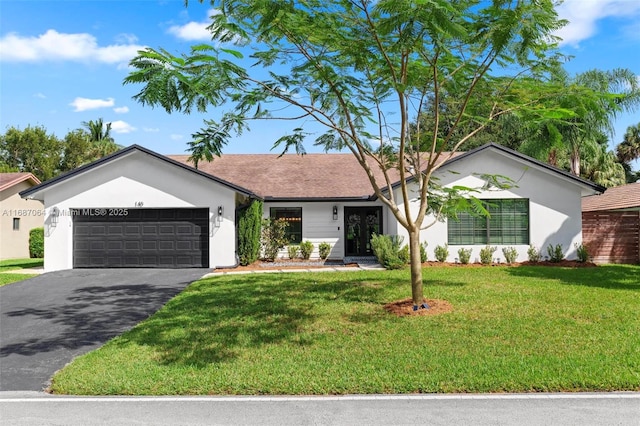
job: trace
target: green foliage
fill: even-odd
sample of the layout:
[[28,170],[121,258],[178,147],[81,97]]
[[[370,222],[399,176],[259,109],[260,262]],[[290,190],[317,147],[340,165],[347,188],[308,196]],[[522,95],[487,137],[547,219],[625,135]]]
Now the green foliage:
[[448,246],[447,244],[444,244],[444,246],[439,245],[434,249],[434,253],[435,257],[438,262],[446,262],[447,259],[449,255]]
[[288,224],[285,220],[280,219],[276,220],[271,220],[270,217],[262,220],[261,245],[264,259],[268,261],[273,261],[277,258],[279,251],[289,244],[285,234]]
[[314,246],[312,242],[308,241],[305,241],[300,243],[300,252],[303,259],[310,259],[310,257],[314,249]]
[[398,256],[399,260],[405,264],[409,264],[410,262],[410,249],[408,245],[404,245],[398,252]]
[[541,260],[542,256],[541,251],[536,247],[532,245],[530,245],[527,251],[528,261],[531,262],[538,262]]
[[30,258],[44,258],[44,228],[42,227],[31,229],[29,233],[29,248]]
[[588,262],[590,258],[587,247],[583,244],[579,244],[579,246],[576,242],[575,246],[576,248],[578,261],[584,263]]
[[509,264],[515,263],[518,253],[517,254],[517,249],[514,247],[503,247],[502,250],[506,263]]
[[480,249],[480,260],[483,265],[487,265],[492,263],[493,261],[493,255],[496,251],[498,247],[493,247],[488,245]]
[[458,251],[459,261],[463,264],[468,264],[470,261],[472,250],[471,248],[465,249],[467,248],[460,248]]
[[238,254],[240,265],[248,265],[254,262],[258,259],[260,252],[260,244],[263,208],[263,202],[258,200],[253,200],[247,208],[241,209],[238,213]]
[[47,180],[57,175],[61,157],[62,142],[53,134],[47,134],[46,130],[43,126],[27,127],[23,130],[13,127],[8,128],[5,134],[0,135],[0,160],[6,167],[15,168],[22,172],[31,172],[42,181]]
[[421,263],[424,263],[428,261],[428,254],[427,250],[428,242],[425,241],[420,244],[420,255]]
[[331,250],[331,246],[330,244],[325,242],[321,242],[318,247],[319,251],[319,257],[324,260],[327,259],[329,255]]
[[300,247],[297,245],[289,245],[287,248],[288,255],[289,259],[293,259],[297,258],[300,250]]
[[551,262],[556,263],[561,262],[565,257],[562,244],[558,244],[554,246],[550,244],[549,244],[547,248],[547,253]]
[[400,254],[403,237],[395,235],[382,235],[374,234],[371,239],[371,244],[373,252],[379,263],[387,269],[401,269],[408,263],[400,256],[407,256],[404,254]]

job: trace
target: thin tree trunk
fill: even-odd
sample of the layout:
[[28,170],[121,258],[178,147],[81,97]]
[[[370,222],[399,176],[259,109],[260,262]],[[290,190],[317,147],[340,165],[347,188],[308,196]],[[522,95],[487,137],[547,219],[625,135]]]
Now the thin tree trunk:
[[409,230],[410,256],[412,295],[413,307],[420,306],[424,303],[421,259],[420,254],[420,229],[417,228],[413,230]]

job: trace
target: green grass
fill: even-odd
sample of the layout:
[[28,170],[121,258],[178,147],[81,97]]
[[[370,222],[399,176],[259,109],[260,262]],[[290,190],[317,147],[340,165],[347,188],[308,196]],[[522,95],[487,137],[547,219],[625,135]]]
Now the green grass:
[[0,261],[0,272],[28,268],[34,268],[43,266],[43,259],[36,259],[29,258],[25,259],[12,259],[4,260]]
[[28,268],[43,267],[43,259],[9,259],[0,261],[0,287],[2,286],[34,277],[36,275],[30,274],[6,273],[1,273],[4,272]]
[[233,275],[202,280],[191,285],[155,315],[98,350],[78,358],[54,377],[52,388],[55,393],[84,394],[346,394],[438,392],[508,392],[640,390],[640,266],[611,266],[577,269],[541,267],[494,267],[472,268],[436,267],[424,269],[426,297],[448,300],[454,309],[452,313],[425,317],[394,317],[383,310],[381,304],[410,296],[409,271]]

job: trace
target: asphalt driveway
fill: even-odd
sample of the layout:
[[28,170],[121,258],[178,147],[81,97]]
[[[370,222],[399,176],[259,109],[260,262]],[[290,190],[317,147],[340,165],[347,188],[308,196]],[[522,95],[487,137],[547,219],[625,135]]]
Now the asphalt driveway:
[[81,269],[47,273],[25,281],[0,287],[0,391],[42,390],[48,386],[51,376],[74,358],[99,347],[107,341],[129,329],[155,312],[190,283],[206,274],[210,270],[202,269]]

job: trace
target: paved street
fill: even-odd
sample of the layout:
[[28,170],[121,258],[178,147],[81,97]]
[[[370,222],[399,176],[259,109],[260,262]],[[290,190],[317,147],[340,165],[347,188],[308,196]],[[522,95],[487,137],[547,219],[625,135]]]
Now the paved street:
[[52,425],[84,426],[89,425],[353,425],[556,425],[620,425],[638,426],[640,417],[640,393],[581,394],[437,395],[312,397],[165,397],[156,398],[118,397],[60,397],[38,394],[0,393],[0,411],[3,426]]
[[48,273],[20,282],[0,287],[0,391],[39,391],[46,387],[51,376],[75,357],[102,346],[105,342],[129,329],[155,312],[190,283],[204,275],[209,270],[201,269],[168,270],[150,269],[77,269]]

